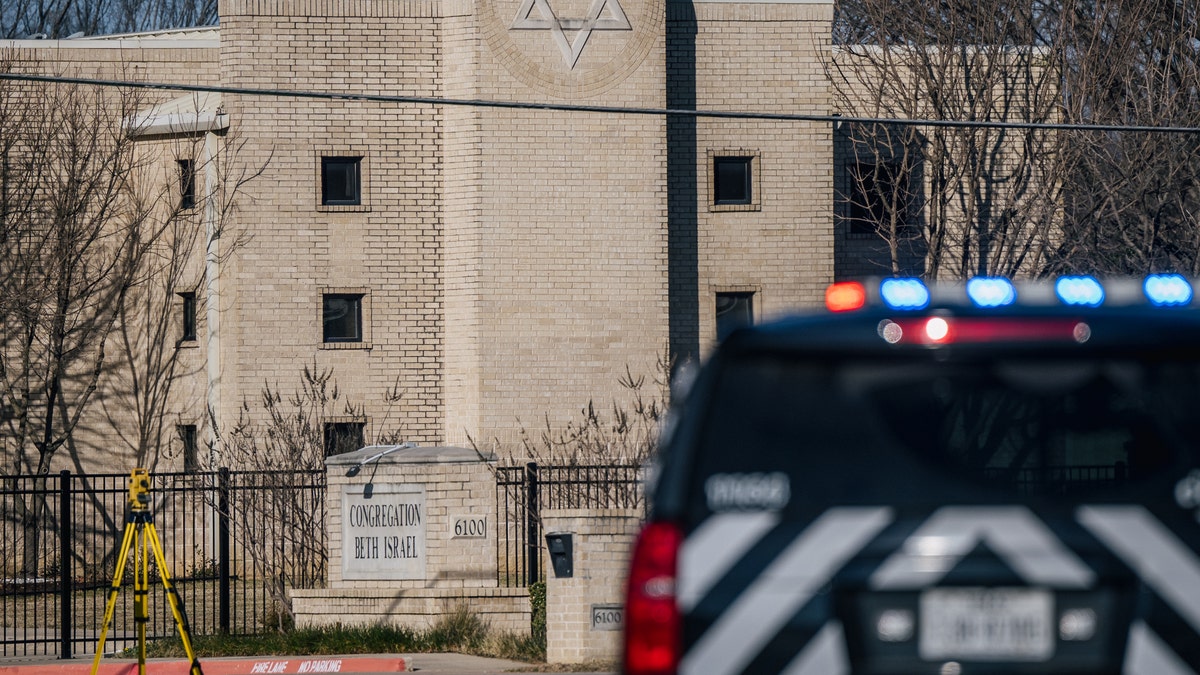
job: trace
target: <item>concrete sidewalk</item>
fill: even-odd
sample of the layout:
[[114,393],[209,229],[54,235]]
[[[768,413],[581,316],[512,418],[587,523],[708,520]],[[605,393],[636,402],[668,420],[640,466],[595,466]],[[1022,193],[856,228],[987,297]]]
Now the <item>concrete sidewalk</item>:
[[[234,658],[200,658],[204,675],[322,675],[338,673],[355,674],[379,674],[414,672],[442,675],[490,675],[535,670],[540,673],[555,673],[554,666],[538,665],[515,661],[451,653],[420,653],[408,655],[299,656],[238,657]],[[65,660],[26,658],[0,658],[0,675],[90,675],[92,658]],[[185,659],[147,659],[145,675],[189,675],[190,667]],[[101,661],[99,675],[137,675],[137,659],[118,659],[106,658]]]

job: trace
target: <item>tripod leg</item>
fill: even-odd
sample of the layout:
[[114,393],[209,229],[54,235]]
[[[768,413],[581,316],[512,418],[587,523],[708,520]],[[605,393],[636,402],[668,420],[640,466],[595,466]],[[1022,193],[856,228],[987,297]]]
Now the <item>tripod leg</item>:
[[135,572],[135,623],[137,631],[138,649],[138,675],[145,675],[146,649],[146,629],[149,618],[148,600],[149,588],[148,579],[149,559],[147,527],[154,527],[150,524],[142,526],[137,547],[137,566]]
[[114,576],[110,589],[98,643],[90,675],[96,675],[104,649],[107,633],[112,623],[116,601],[124,572],[126,560],[135,534],[135,526],[133,522],[127,522],[115,569]]
[[196,656],[191,643],[190,630],[184,606],[170,578],[161,543],[153,524],[151,523],[146,526],[151,547],[155,556],[161,580],[169,602],[188,659],[191,667],[191,675],[203,675],[200,662]]

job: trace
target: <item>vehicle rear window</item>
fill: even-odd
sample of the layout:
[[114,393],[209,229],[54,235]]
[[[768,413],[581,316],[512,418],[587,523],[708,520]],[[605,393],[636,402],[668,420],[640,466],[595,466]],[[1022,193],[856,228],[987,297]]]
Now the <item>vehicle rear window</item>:
[[[872,480],[902,484],[905,476],[870,477],[881,472],[905,473],[915,464],[934,475],[949,472],[966,484],[983,484],[1021,495],[1074,495],[1135,484],[1174,462],[1196,425],[1195,403],[1200,400],[1197,363],[1075,359],[996,359],[972,361],[940,361],[927,357],[910,359],[815,361],[758,357],[736,361],[723,368],[704,432],[697,468],[701,475],[785,471],[791,475],[791,493],[867,490]],[[918,475],[910,480],[916,493],[921,489]]]

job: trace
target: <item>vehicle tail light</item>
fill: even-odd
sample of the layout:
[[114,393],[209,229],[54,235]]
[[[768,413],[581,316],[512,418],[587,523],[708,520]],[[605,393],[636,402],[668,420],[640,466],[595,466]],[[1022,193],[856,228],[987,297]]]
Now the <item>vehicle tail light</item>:
[[624,672],[628,675],[668,675],[676,672],[681,654],[681,619],[677,604],[675,587],[678,552],[683,538],[681,529],[673,523],[651,522],[644,527],[635,544],[630,568],[625,609],[623,658]]

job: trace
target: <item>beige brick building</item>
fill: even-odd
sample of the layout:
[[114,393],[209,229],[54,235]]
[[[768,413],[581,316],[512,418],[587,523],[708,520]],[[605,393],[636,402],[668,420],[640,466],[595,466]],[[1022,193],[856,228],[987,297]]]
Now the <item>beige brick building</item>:
[[[197,218],[227,218],[221,254],[205,266],[203,250],[196,250],[191,299],[179,298],[180,313],[195,306],[196,331],[178,344],[187,351],[166,427],[195,427],[202,442],[211,432],[206,407],[227,428],[268,383],[286,393],[297,387],[303,367],[330,368],[352,411],[328,415],[329,427],[369,441],[386,431],[423,445],[462,445],[472,438],[512,440],[521,426],[563,423],[589,400],[613,397],[623,371],[651,374],[665,348],[678,357],[705,353],[727,318],[762,320],[820,301],[839,264],[853,270],[862,261],[839,246],[835,217],[835,141],[828,123],[573,111],[247,94],[226,90],[219,96],[184,96],[185,104],[146,110],[149,118],[176,125],[145,136],[163,154],[161,179],[170,182],[181,138],[202,153],[236,143],[241,164],[266,168],[244,187],[235,211],[214,215],[203,210],[213,172],[196,172]],[[219,28],[109,38],[19,42],[8,45],[58,71],[228,88],[663,109],[831,114],[827,69],[833,4],[823,0],[227,0]],[[161,103],[181,94],[156,91]]]

